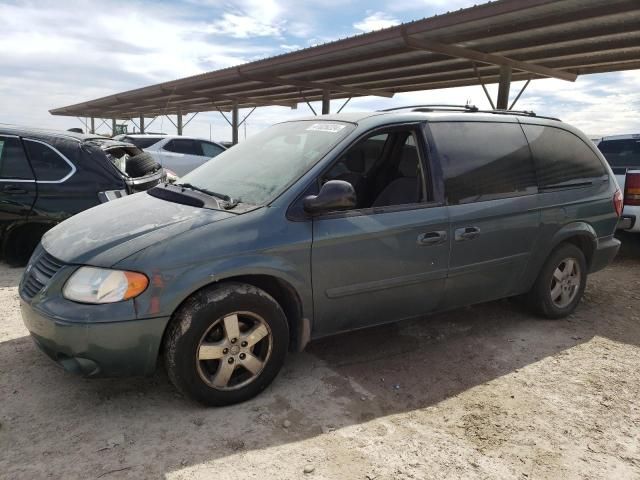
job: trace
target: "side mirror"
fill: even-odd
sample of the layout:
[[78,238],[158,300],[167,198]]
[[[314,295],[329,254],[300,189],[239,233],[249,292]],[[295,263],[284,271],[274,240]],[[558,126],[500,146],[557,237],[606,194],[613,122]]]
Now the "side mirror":
[[356,207],[356,193],[352,185],[348,182],[340,180],[330,180],[323,185],[318,195],[313,195],[305,197],[303,201],[304,210],[310,214],[318,214],[326,211],[351,209]]

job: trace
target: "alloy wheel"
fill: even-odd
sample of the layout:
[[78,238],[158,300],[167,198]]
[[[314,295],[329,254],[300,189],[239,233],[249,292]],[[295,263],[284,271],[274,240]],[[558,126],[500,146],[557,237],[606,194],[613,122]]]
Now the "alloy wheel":
[[565,308],[573,302],[580,288],[582,272],[580,270],[580,266],[577,260],[573,258],[566,258],[560,262],[553,273],[550,286],[550,294],[552,302],[557,308]]
[[270,357],[273,344],[272,334],[268,324],[263,318],[253,312],[236,312],[225,316],[215,321],[204,334],[200,340],[196,354],[196,361],[198,372],[203,380],[210,386],[218,390],[233,390],[241,388],[249,384],[262,372]]

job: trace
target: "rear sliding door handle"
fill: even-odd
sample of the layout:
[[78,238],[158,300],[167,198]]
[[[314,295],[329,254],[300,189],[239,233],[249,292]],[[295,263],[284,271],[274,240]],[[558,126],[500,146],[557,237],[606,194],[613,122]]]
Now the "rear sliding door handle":
[[477,227],[462,227],[464,228],[459,228],[455,230],[455,234],[454,235],[455,241],[462,241],[471,240],[476,238],[480,236],[480,229]]
[[423,233],[418,236],[417,241],[418,245],[424,246],[435,245],[445,242],[447,238],[447,234],[446,231],[433,231],[431,232]]

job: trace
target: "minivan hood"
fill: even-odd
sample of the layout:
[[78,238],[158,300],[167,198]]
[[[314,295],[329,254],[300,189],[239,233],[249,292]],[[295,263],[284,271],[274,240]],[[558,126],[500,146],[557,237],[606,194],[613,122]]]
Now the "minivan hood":
[[83,264],[108,267],[129,256],[147,247],[184,232],[216,221],[235,216],[233,213],[190,206],[171,202],[154,197],[144,192],[111,201],[82,212],[68,219],[47,232],[42,239],[42,244],[46,251],[58,259],[66,263]]

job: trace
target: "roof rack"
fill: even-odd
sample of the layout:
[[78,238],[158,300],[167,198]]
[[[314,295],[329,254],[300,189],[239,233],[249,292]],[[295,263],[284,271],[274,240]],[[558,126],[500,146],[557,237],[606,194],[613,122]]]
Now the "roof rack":
[[487,113],[503,115],[507,115],[526,116],[557,121],[561,122],[562,120],[558,118],[554,117],[537,115],[534,111],[518,110],[506,110],[496,109],[494,110],[478,110],[479,113]]
[[386,109],[378,110],[378,112],[388,112],[407,109],[411,109],[414,111],[435,111],[439,110],[444,111],[462,111],[477,112],[479,108],[474,105],[459,105],[437,104],[426,104],[424,105],[416,105],[396,107]]
[[410,106],[396,107],[380,110],[377,112],[390,112],[400,110],[410,109],[414,112],[437,112],[435,111],[452,112],[485,113],[503,115],[507,115],[526,116],[552,120],[557,121],[562,121],[556,117],[540,116],[533,111],[519,110],[505,110],[501,109],[487,110],[480,110],[477,106],[469,104],[461,105],[436,104],[434,105],[414,105]]

